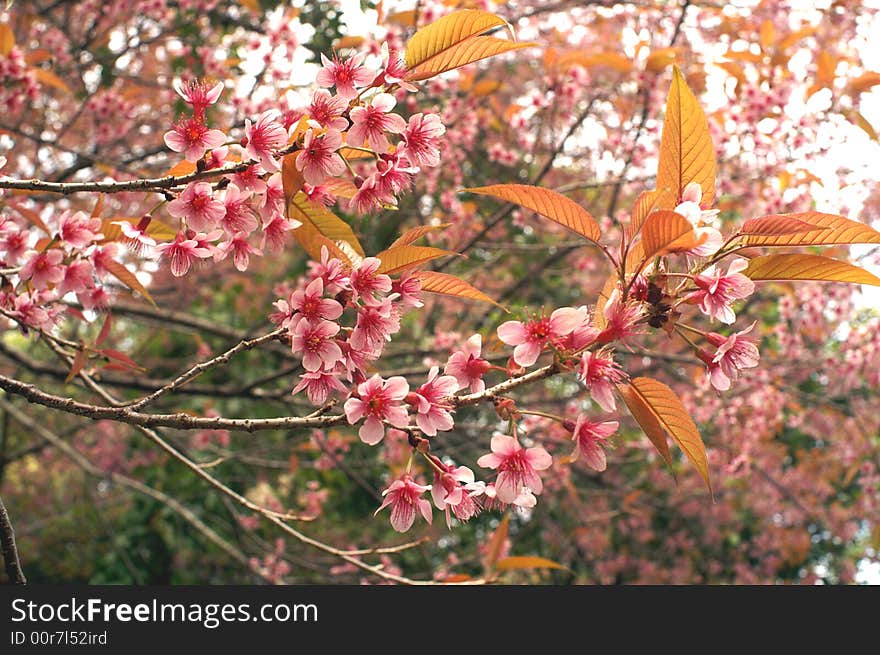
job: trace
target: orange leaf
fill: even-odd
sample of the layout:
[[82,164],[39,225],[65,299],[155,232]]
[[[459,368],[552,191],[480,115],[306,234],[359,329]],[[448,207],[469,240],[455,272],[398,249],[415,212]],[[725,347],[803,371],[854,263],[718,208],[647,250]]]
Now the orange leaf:
[[146,369],[135,362],[122,352],[112,349],[104,349],[97,352],[105,357],[113,360],[130,369],[134,369],[140,371],[146,371]]
[[670,188],[677,202],[681,197],[682,191],[689,182],[697,182],[702,190],[701,206],[708,207],[712,205],[715,195],[715,172],[716,166],[713,146],[706,117],[696,98],[688,87],[678,67],[673,67],[673,78],[666,104],[666,113],[661,140],[656,188]]
[[88,361],[89,358],[87,350],[83,349],[78,350],[71,365],[71,370],[65,379],[65,383],[71,382],[82,370]]
[[597,243],[601,235],[598,223],[585,209],[569,198],[551,190],[535,186],[516,184],[500,184],[483,187],[462,189],[473,194],[487,195],[518,204],[537,213],[590,240]]
[[129,288],[139,293],[148,301],[156,307],[156,304],[147,290],[132,272],[120,263],[113,260],[107,260],[104,264],[105,268],[115,277],[121,282]]
[[304,182],[304,178],[302,174],[296,167],[296,163],[297,153],[291,153],[283,156],[281,169],[282,177],[282,182],[285,199],[289,202],[302,189]]
[[637,421],[648,438],[662,456],[667,465],[672,466],[672,461],[665,431],[659,420],[649,406],[643,399],[639,393],[628,385],[619,385],[617,389],[632,415]]
[[495,567],[508,536],[509,520],[509,515],[505,515],[501,522],[495,530],[490,538],[486,549],[486,553],[483,564],[486,571],[492,571]]
[[663,70],[674,63],[680,49],[676,47],[668,47],[655,50],[650,53],[646,60],[645,65],[646,70],[654,72],[659,72]]
[[606,326],[607,322],[604,312],[604,308],[611,294],[617,286],[619,279],[618,275],[616,271],[611,272],[598,296],[594,313],[594,319],[595,326],[602,331]]
[[638,234],[646,218],[654,211],[660,209],[667,209],[671,210],[675,205],[671,194],[668,189],[658,189],[642,192],[637,199],[633,207],[631,219],[629,227],[629,237],[632,239]]
[[112,323],[112,315],[109,311],[106,316],[105,320],[95,342],[95,345],[101,345],[105,341],[109,334],[111,329]]
[[488,296],[465,281],[453,275],[432,271],[423,271],[418,273],[421,283],[421,290],[465,299],[471,299],[491,303],[507,312],[508,310]]
[[869,90],[880,83],[880,73],[873,71],[868,71],[850,81],[848,86],[851,91],[857,93],[861,93]]
[[551,560],[535,556],[509,556],[496,561],[494,569],[500,571],[507,570],[545,568],[565,570],[569,570],[568,568]]
[[[340,241],[347,243],[362,257],[365,253],[351,227],[345,221],[334,214],[321,205],[310,202],[304,193],[298,192],[287,205],[289,218],[300,221],[303,225],[292,232],[313,259],[320,259],[321,245],[327,245],[323,240],[315,238],[316,233],[333,243]],[[342,256],[343,261],[349,260],[346,256]],[[338,245],[334,249],[339,250]]]
[[410,245],[427,234],[433,231],[444,230],[452,224],[447,223],[435,225],[422,225],[411,228],[402,233],[389,247],[389,249],[399,246],[406,245]]
[[33,69],[36,79],[39,80],[43,85],[51,86],[67,93],[71,93],[71,91],[67,84],[53,72],[49,70],[41,68],[35,68]]
[[180,176],[187,175],[196,171],[196,163],[187,160],[183,160],[172,167],[163,173],[162,177],[175,176],[175,177]]
[[500,27],[509,27],[506,21],[500,17],[488,12],[477,10],[465,10],[451,13],[417,31],[406,45],[405,60],[406,66],[411,70],[427,66],[437,68],[434,64],[454,47],[474,37]]
[[817,255],[803,254],[774,254],[752,258],[747,268],[743,274],[753,280],[794,280],[831,281],[880,286],[880,278],[863,269],[848,263]]
[[644,252],[643,260],[649,260],[654,257],[660,256],[678,251],[688,250],[698,245],[691,223],[683,216],[673,211],[667,210],[659,210],[649,214],[642,227],[641,233]]
[[776,40],[776,30],[773,22],[769,19],[765,19],[760,28],[760,34],[759,36],[761,48],[763,52],[767,52],[773,45]]
[[[744,222],[738,233],[742,235],[783,236],[807,232],[817,232],[816,225],[797,219],[790,215],[769,215],[763,217],[751,219]],[[829,228],[820,228],[824,231]]]
[[836,245],[860,243],[880,243],[880,232],[863,223],[857,222],[838,215],[815,212],[791,213],[790,214],[772,215],[761,218],[790,218],[807,223],[812,224],[816,229],[812,231],[778,236],[762,235],[750,235],[743,240],[745,244],[757,246],[791,246]]
[[375,255],[382,262],[377,272],[387,274],[397,273],[406,269],[414,267],[440,257],[455,255],[458,253],[431,247],[404,245],[402,246],[392,247]]
[[[698,430],[681,401],[667,385],[650,378],[638,377],[631,380],[630,384],[620,387],[625,401],[633,414],[665,459],[669,452],[665,454],[655,441],[658,435],[657,428],[661,428],[675,441],[695,467],[711,492],[711,487],[706,449]],[[637,408],[633,413],[633,406]]]
[[451,47],[439,56],[411,71],[408,78],[415,81],[424,80],[435,76],[493,56],[520,49],[532,47],[539,45],[533,42],[525,42],[521,43],[489,36],[477,36]]
[[349,180],[340,178],[335,178],[324,183],[327,188],[327,190],[335,196],[351,200],[357,191],[357,187]]
[[7,57],[15,45],[15,39],[14,34],[10,26],[6,23],[0,23],[0,56]]

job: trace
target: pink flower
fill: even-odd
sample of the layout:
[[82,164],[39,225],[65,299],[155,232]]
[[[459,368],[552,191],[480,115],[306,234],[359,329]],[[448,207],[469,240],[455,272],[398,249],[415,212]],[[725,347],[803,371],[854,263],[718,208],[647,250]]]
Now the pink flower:
[[444,369],[444,373],[455,377],[460,388],[469,387],[472,393],[478,393],[485,390],[485,383],[481,377],[491,368],[489,362],[481,358],[481,335],[475,334],[469,338],[461,350],[453,353],[449,358]]
[[168,148],[176,152],[183,152],[187,161],[195,162],[202,158],[207,150],[220,147],[226,142],[226,136],[222,131],[215,129],[208,129],[203,120],[197,117],[185,119],[178,123],[169,131],[164,134],[164,141]]
[[545,316],[525,323],[517,321],[507,321],[498,327],[497,332],[500,339],[506,344],[515,346],[514,353],[514,360],[519,366],[526,367],[533,365],[546,345],[570,333],[583,322],[583,310],[567,307],[555,309],[549,318]]
[[236,269],[242,272],[246,271],[249,265],[250,255],[262,255],[261,251],[250,244],[248,240],[248,235],[242,232],[237,232],[217,247],[214,254],[214,261],[221,261],[227,257],[231,251],[233,258],[233,262]]
[[451,530],[451,511],[459,521],[465,522],[477,514],[481,508],[477,496],[483,493],[484,484],[475,482],[473,471],[464,466],[456,467],[434,460],[435,467],[434,478],[431,490],[435,506],[446,514],[447,525]]
[[359,54],[341,61],[335,58],[331,61],[323,53],[321,57],[323,68],[317,72],[316,81],[319,86],[327,88],[335,85],[337,95],[347,101],[358,95],[356,87],[364,87],[373,81],[375,73],[361,66],[365,55]]
[[448,401],[449,396],[453,395],[458,388],[458,382],[454,377],[447,375],[438,377],[439,367],[433,366],[429,372],[427,382],[419,387],[413,394],[415,407],[417,412],[416,423],[426,436],[436,436],[438,430],[443,431],[451,430],[454,426],[454,422],[450,412],[452,406]]
[[209,105],[216,103],[222,93],[224,86],[222,82],[218,82],[213,87],[209,88],[201,82],[197,80],[192,80],[185,85],[181,82],[174,83],[174,88],[184,101],[193,107],[193,111],[196,116],[204,117],[205,111]]
[[156,241],[148,235],[147,230],[151,221],[151,216],[145,215],[136,226],[127,221],[112,221],[111,223],[119,226],[122,233],[129,248],[135,252],[141,253],[144,248],[156,246]]
[[267,110],[260,115],[255,123],[245,120],[245,137],[247,141],[245,151],[251,159],[259,161],[267,172],[273,172],[279,170],[279,163],[273,154],[288,144],[288,135],[283,126],[276,120],[278,115],[277,110]]
[[723,237],[717,229],[705,225],[706,221],[711,221],[718,214],[720,210],[702,210],[700,203],[702,196],[702,190],[699,183],[691,182],[685,188],[682,193],[682,202],[675,207],[674,211],[685,217],[693,226],[695,235],[698,241],[703,240],[700,245],[686,252],[693,255],[702,257],[716,253],[723,243]]
[[399,304],[404,307],[421,308],[424,304],[421,299],[421,279],[418,275],[411,271],[405,271],[398,279],[392,281],[391,292],[399,295]]
[[63,280],[65,276],[64,268],[62,264],[64,256],[59,249],[51,249],[43,252],[33,252],[23,265],[19,273],[20,280],[30,280],[36,289],[44,289],[50,284],[57,284]]
[[321,251],[321,263],[309,262],[310,274],[315,277],[321,277],[324,282],[324,292],[328,295],[334,295],[338,293],[349,286],[349,276],[346,269],[340,260],[334,257],[330,257],[329,252],[326,246],[322,246]]
[[313,186],[304,182],[302,190],[309,202],[315,205],[320,205],[325,207],[329,207],[336,201],[336,197],[331,191],[329,186],[325,185],[321,185]]
[[399,428],[407,427],[408,413],[402,402],[409,391],[409,386],[404,377],[394,376],[385,381],[377,374],[357,387],[358,397],[349,398],[344,405],[344,411],[349,424],[353,425],[363,417],[367,417],[359,432],[360,440],[369,445],[378,444],[383,438],[385,433],[384,420]]
[[637,325],[644,317],[644,309],[641,303],[629,301],[623,302],[619,289],[615,288],[610,295],[603,309],[603,314],[606,320],[606,326],[595,340],[601,343],[606,343],[617,340],[623,341],[639,333]]
[[80,293],[94,286],[94,268],[91,262],[85,259],[72,261],[64,270],[64,279],[58,284],[57,289],[60,296],[69,292]]
[[479,466],[498,470],[498,474],[495,486],[497,497],[501,502],[512,503],[519,497],[525,487],[537,496],[543,491],[543,483],[537,472],[549,468],[552,463],[552,456],[541,446],[524,449],[513,436],[495,434],[491,441],[491,453],[482,456],[476,461]]
[[102,237],[101,232],[101,220],[97,218],[92,218],[81,212],[73,212],[66,211],[61,214],[58,234],[61,241],[75,248],[84,248],[94,241]]
[[223,202],[225,213],[219,224],[229,235],[238,232],[250,233],[258,227],[259,223],[249,202],[252,194],[248,191],[244,192],[231,182],[225,190]]
[[748,263],[747,259],[736,257],[730,263],[726,273],[721,273],[714,264],[695,277],[694,281],[699,290],[691,294],[690,298],[698,300],[700,310],[709,316],[726,324],[732,324],[735,320],[735,314],[730,306],[732,302],[746,298],[754,292],[755,286],[751,279],[739,272],[747,268]]
[[168,203],[167,210],[174,217],[185,219],[188,227],[197,230],[213,229],[224,216],[226,211],[224,204],[213,197],[211,185],[205,182],[195,182],[188,185],[178,198]]
[[580,415],[573,429],[572,439],[576,442],[571,457],[571,461],[577,461],[582,454],[586,464],[595,470],[600,472],[606,470],[606,456],[603,447],[609,436],[615,432],[619,426],[618,421],[592,422],[587,420],[585,415]]
[[360,107],[355,107],[350,110],[350,117],[353,124],[347,132],[347,144],[354,146],[362,146],[366,144],[378,153],[382,154],[387,152],[389,145],[385,132],[401,133],[407,128],[407,124],[403,117],[391,111],[397,103],[392,95],[385,93],[380,93],[375,95],[367,105]]
[[306,372],[300,376],[300,383],[293,389],[292,394],[296,394],[305,389],[310,402],[315,405],[322,405],[326,403],[330,393],[334,391],[340,393],[344,393],[348,390],[343,383],[339,380],[335,373],[324,370]]
[[350,210],[361,216],[369,214],[378,209],[386,207],[395,207],[396,198],[387,190],[383,188],[380,178],[379,173],[373,173],[361,182],[357,190],[350,200],[349,205]]
[[415,92],[419,89],[414,85],[406,80],[408,69],[404,61],[397,50],[389,50],[387,42],[383,42],[381,48],[383,64],[383,68],[376,80],[377,84],[393,85],[396,84],[401,88],[411,92]]
[[261,248],[267,248],[272,252],[279,252],[284,249],[286,233],[301,226],[301,222],[294,219],[287,219],[279,214],[270,220],[263,228],[263,239],[261,243]]
[[282,176],[280,172],[276,172],[270,176],[264,183],[260,191],[255,192],[256,197],[255,204],[261,217],[265,222],[283,213],[285,205],[285,196],[283,186]]
[[209,257],[213,253],[210,249],[200,246],[198,241],[188,237],[181,231],[176,236],[174,242],[159,244],[156,248],[157,253],[170,259],[171,273],[176,277],[181,277],[188,272],[194,260]]
[[319,277],[313,280],[303,289],[298,289],[290,295],[289,304],[292,311],[297,312],[299,317],[312,321],[323,320],[334,320],[340,317],[343,311],[342,305],[336,300],[323,297],[324,287],[323,279]]
[[577,371],[577,377],[590,390],[591,398],[607,412],[615,411],[616,407],[614,392],[615,385],[625,380],[627,376],[621,368],[613,359],[613,354],[605,349],[596,353],[588,351],[582,355]]
[[348,127],[348,121],[342,116],[348,107],[347,99],[337,96],[332,96],[326,89],[319,89],[314,93],[312,101],[308,109],[308,113],[312,120],[316,121],[320,126],[327,129],[344,130]]
[[340,328],[338,324],[328,321],[314,321],[303,319],[297,323],[292,333],[292,348],[294,353],[300,353],[303,361],[303,366],[309,373],[323,369],[329,371],[344,357],[341,349],[333,337],[339,332]]
[[297,169],[301,171],[305,182],[316,186],[321,184],[328,177],[334,177],[342,174],[345,170],[345,165],[342,159],[336,152],[342,145],[341,133],[337,130],[329,130],[322,136],[316,136],[314,130],[310,129],[304,135],[302,150],[298,154],[295,164]]
[[402,145],[401,150],[414,165],[419,166],[436,167],[440,161],[440,137],[445,133],[446,129],[438,115],[417,113],[410,117],[406,128],[402,134]]
[[431,505],[428,500],[421,498],[422,494],[431,489],[430,485],[425,486],[417,484],[409,474],[405,474],[400,478],[396,480],[382,493],[384,500],[374,515],[386,507],[391,506],[391,514],[390,519],[392,527],[399,532],[406,532],[411,528],[415,519],[417,512],[421,514],[428,524],[432,524],[432,514]]
[[416,167],[410,166],[408,160],[396,154],[382,154],[376,162],[376,180],[379,194],[393,197],[400,194],[409,189],[412,183],[412,175],[420,170]]
[[742,336],[754,330],[755,321],[749,327],[728,337],[713,332],[706,335],[708,341],[717,348],[714,355],[701,351],[700,356],[707,365],[707,370],[712,387],[720,391],[725,391],[729,389],[732,381],[737,379],[739,370],[756,367],[760,357],[756,339]]
[[29,291],[14,298],[14,300],[11,304],[11,314],[23,323],[29,326],[39,329],[48,329],[52,327],[52,315],[45,309],[46,304],[43,292],[35,291]]
[[260,177],[265,173],[260,164],[254,164],[232,175],[232,180],[239,189],[252,192],[259,195],[263,195],[267,193],[268,183]]
[[400,328],[400,317],[394,310],[390,299],[386,298],[380,301],[373,300],[368,296],[364,305],[358,309],[356,324],[348,340],[355,349],[378,356],[381,352],[385,342],[391,340],[391,335],[397,333]]
[[386,294],[390,292],[392,287],[391,279],[388,275],[378,273],[378,270],[381,265],[381,260],[375,257],[367,257],[361,261],[355,269],[351,271],[349,282],[355,293],[355,299],[361,297],[372,296],[376,294]]

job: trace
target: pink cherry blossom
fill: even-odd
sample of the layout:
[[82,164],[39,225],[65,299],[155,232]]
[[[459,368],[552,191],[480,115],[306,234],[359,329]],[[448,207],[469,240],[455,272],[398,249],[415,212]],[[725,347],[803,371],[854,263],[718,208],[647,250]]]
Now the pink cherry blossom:
[[406,407],[401,403],[409,391],[409,386],[405,378],[398,376],[390,377],[385,381],[377,374],[357,386],[358,397],[349,398],[344,405],[344,411],[349,424],[353,425],[366,415],[366,420],[359,430],[359,436],[363,442],[369,445],[376,445],[384,438],[385,430],[383,419],[399,429],[408,425],[408,416]]
[[94,267],[90,261],[86,259],[72,261],[64,270],[64,277],[58,285],[57,290],[60,295],[70,292],[79,293],[86,291],[94,286]]
[[525,323],[517,321],[507,321],[498,327],[497,332],[500,339],[506,344],[515,346],[514,353],[514,360],[519,366],[526,367],[533,365],[545,347],[556,339],[560,338],[570,333],[582,323],[584,316],[584,310],[568,307],[563,307],[555,310],[549,317],[545,316]]
[[249,119],[245,119],[245,135],[246,141],[245,152],[251,159],[259,161],[267,172],[273,172],[279,170],[279,163],[274,154],[288,144],[288,135],[282,124],[277,121],[278,115],[277,110],[267,110],[261,114],[253,125]]
[[446,375],[438,377],[440,367],[434,366],[429,371],[427,382],[421,386],[412,394],[415,398],[416,420],[417,424],[424,434],[428,436],[436,436],[438,430],[443,431],[451,430],[455,425],[451,414],[452,406],[447,400],[458,388],[458,381],[452,376]]
[[619,289],[615,288],[610,295],[603,309],[603,314],[606,320],[605,328],[601,331],[595,340],[601,343],[606,343],[617,340],[624,341],[640,332],[637,326],[645,316],[645,310],[641,303],[629,300],[623,301]]
[[293,389],[292,394],[296,394],[305,389],[310,402],[315,405],[322,405],[326,403],[329,396],[333,391],[343,394],[347,391],[346,387],[338,378],[335,373],[324,370],[308,372],[301,375],[299,384]]
[[406,79],[408,73],[408,69],[403,59],[397,50],[389,50],[388,43],[383,41],[381,48],[383,65],[383,69],[376,80],[378,84],[392,85],[396,84],[401,88],[410,92],[414,92],[419,91],[417,87]]
[[723,238],[720,232],[713,227],[706,225],[706,222],[711,221],[720,211],[716,209],[702,210],[700,203],[702,196],[702,189],[699,183],[691,182],[685,188],[682,193],[682,202],[674,208],[675,212],[685,217],[694,227],[694,233],[698,241],[703,242],[698,246],[686,252],[692,255],[702,257],[716,253],[723,243]]
[[242,272],[246,271],[249,265],[250,255],[262,255],[261,251],[250,244],[247,233],[241,232],[237,232],[229,237],[226,241],[222,242],[215,250],[214,255],[214,261],[222,261],[231,253],[233,257],[233,262],[236,269]]
[[400,330],[400,316],[394,309],[389,298],[381,300],[372,300],[370,296],[366,296],[364,305],[358,308],[356,324],[348,340],[355,349],[378,356],[384,346],[385,341],[391,341],[391,336]]
[[732,381],[737,379],[739,370],[756,367],[760,357],[756,339],[742,336],[754,330],[755,321],[749,327],[728,337],[712,332],[706,335],[708,341],[717,348],[714,355],[701,351],[700,356],[707,365],[707,370],[712,386],[719,391],[725,391],[729,389]]
[[240,232],[249,233],[255,230],[259,224],[250,204],[251,192],[242,190],[231,182],[224,191],[223,202],[225,213],[220,222],[221,227],[229,234]]
[[82,249],[94,241],[102,237],[101,231],[101,220],[87,216],[84,212],[76,212],[64,211],[59,220],[59,228],[58,235],[61,241],[72,247]]
[[335,295],[345,288],[349,286],[349,275],[345,267],[340,260],[334,257],[330,257],[329,251],[326,246],[322,246],[321,251],[321,262],[309,262],[310,274],[313,277],[321,277],[324,283],[324,292],[328,295]]
[[440,161],[440,138],[447,131],[438,114],[427,114],[417,113],[410,117],[406,128],[402,134],[401,150],[414,165],[419,166],[436,167]]
[[378,173],[373,173],[363,180],[349,202],[349,210],[361,216],[367,215],[378,209],[385,207],[394,207],[396,200],[389,190],[385,189],[381,183],[380,176]]
[[317,85],[327,88],[335,86],[337,95],[346,101],[352,100],[358,93],[357,88],[366,86],[372,82],[376,74],[363,66],[364,54],[358,54],[343,60],[335,58],[331,61],[322,53],[321,58],[323,66],[318,72],[316,78]]
[[304,289],[297,289],[290,295],[289,304],[292,311],[298,313],[297,317],[311,321],[324,320],[332,321],[340,317],[343,311],[342,305],[336,300],[323,297],[324,289],[324,281],[321,277],[313,279]]
[[431,488],[432,498],[436,507],[440,510],[445,512],[447,525],[451,529],[451,517],[452,513],[459,521],[465,522],[480,512],[481,506],[477,496],[483,493],[485,484],[475,482],[473,470],[463,466],[456,467],[445,464],[434,459],[434,480]]
[[587,465],[599,472],[606,470],[606,455],[603,447],[609,436],[619,428],[619,422],[615,421],[597,422],[588,421],[586,416],[582,414],[578,418],[573,430],[572,436],[575,446],[571,456],[571,461],[577,461],[582,455]]
[[348,103],[346,99],[338,96],[332,96],[326,89],[319,89],[314,94],[308,109],[308,113],[312,120],[316,121],[321,127],[328,129],[345,130],[348,126],[348,122],[343,115],[348,107]]
[[581,357],[577,370],[577,377],[590,391],[592,399],[604,410],[608,412],[616,411],[616,404],[614,393],[615,385],[625,380],[627,376],[618,363],[613,360],[613,353],[604,349],[597,352],[586,351]]
[[350,110],[350,117],[353,124],[348,131],[347,136],[348,145],[359,146],[367,145],[378,153],[382,154],[387,152],[389,145],[386,132],[400,134],[407,128],[407,124],[403,117],[392,112],[397,100],[392,95],[385,93],[379,93],[372,98],[369,103],[364,106],[355,107]]
[[328,321],[303,319],[297,323],[292,333],[292,348],[294,353],[301,354],[304,368],[309,372],[317,371],[322,369],[331,371],[343,356],[342,350],[334,338],[341,328],[338,324]]
[[156,246],[156,241],[148,235],[147,230],[151,221],[151,216],[145,215],[136,226],[127,221],[112,221],[111,223],[119,226],[122,233],[125,238],[125,242],[131,250],[137,253],[141,253],[146,248]]
[[694,277],[694,281],[699,290],[691,294],[690,298],[698,301],[700,310],[709,316],[726,324],[732,324],[735,320],[735,314],[730,306],[734,301],[746,298],[754,292],[755,286],[751,279],[739,272],[749,267],[746,259],[737,257],[731,261],[726,272],[722,273],[714,264],[706,269],[700,274]]
[[320,185],[314,186],[304,182],[302,190],[309,202],[315,205],[320,205],[328,208],[336,202],[336,197],[327,185]]
[[207,150],[222,146],[226,140],[226,135],[220,130],[207,128],[203,121],[196,117],[185,119],[178,123],[169,131],[164,134],[164,140],[167,147],[173,151],[184,153],[186,161],[195,162],[202,158]]
[[297,169],[301,171],[305,182],[314,185],[319,185],[328,177],[334,177],[342,174],[345,170],[345,164],[337,152],[342,145],[342,136],[338,130],[328,130],[323,136],[317,136],[313,130],[309,129],[304,135],[302,149],[298,154],[295,164]]
[[399,295],[399,304],[404,307],[421,308],[424,304],[421,299],[421,278],[415,273],[411,271],[404,271],[397,280],[392,281],[391,293]]
[[175,82],[173,86],[175,90],[185,102],[191,105],[196,116],[204,117],[205,111],[209,105],[216,103],[222,93],[224,86],[222,82],[218,82],[210,88],[198,80],[191,80],[185,85],[181,82]]
[[412,184],[412,176],[420,170],[410,165],[407,159],[396,154],[382,154],[376,162],[376,181],[379,195],[394,197],[409,189]]
[[226,211],[224,204],[213,196],[211,185],[205,182],[193,182],[188,185],[178,198],[168,203],[167,210],[174,217],[185,219],[189,228],[196,230],[213,229],[224,216]]
[[537,446],[526,449],[521,446],[516,438],[508,435],[496,434],[491,439],[491,453],[483,455],[477,460],[477,464],[482,467],[496,469],[498,474],[495,484],[497,496],[501,502],[512,503],[519,497],[525,487],[537,496],[543,491],[543,483],[537,472],[549,468],[552,463],[552,457],[543,447]]
[[263,228],[263,239],[261,243],[261,249],[267,249],[272,252],[280,252],[285,246],[286,233],[301,226],[301,222],[294,219],[288,219],[279,214],[270,220]]
[[352,270],[349,282],[355,294],[355,299],[368,296],[374,297],[377,294],[385,294],[390,292],[392,287],[392,282],[390,277],[385,274],[377,273],[381,265],[381,260],[375,257],[366,257]]
[[383,491],[384,500],[374,515],[386,507],[391,506],[391,512],[390,519],[392,527],[397,531],[402,533],[407,531],[412,527],[417,513],[421,515],[428,524],[432,524],[432,514],[431,505],[428,500],[421,497],[425,492],[431,490],[431,485],[418,485],[409,474],[404,474],[401,478],[394,480],[388,488]]
[[455,377],[460,388],[468,387],[472,393],[478,393],[485,390],[485,383],[482,378],[491,366],[487,360],[481,358],[481,335],[475,334],[468,339],[461,350],[454,352],[449,358],[445,366],[444,373]]
[[51,249],[41,252],[32,252],[26,260],[19,273],[21,280],[30,280],[36,289],[44,289],[50,284],[57,284],[63,280],[65,276],[63,264],[64,255],[59,249]]
[[210,249],[200,246],[198,241],[189,237],[182,231],[176,235],[174,242],[160,244],[156,246],[157,253],[161,256],[167,257],[170,261],[170,267],[172,274],[176,277],[180,277],[186,274],[195,260],[209,257],[213,254]]

